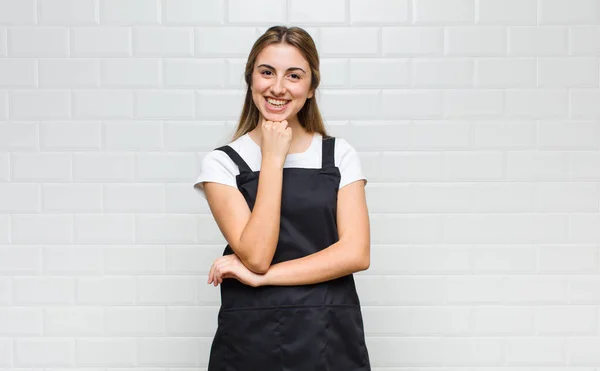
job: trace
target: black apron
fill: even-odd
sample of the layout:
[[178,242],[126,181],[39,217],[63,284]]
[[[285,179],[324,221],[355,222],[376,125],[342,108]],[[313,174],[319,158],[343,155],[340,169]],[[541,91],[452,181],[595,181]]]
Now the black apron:
[[[234,279],[225,279],[221,284],[221,305],[218,316],[218,326],[211,348],[208,371],[371,371],[368,352],[365,344],[362,314],[352,274],[333,280],[311,285],[250,287]],[[272,264],[304,257],[326,248],[339,240],[336,221],[337,195],[340,179],[340,173],[334,162],[335,137],[322,137],[322,169],[294,168],[284,168],[283,173],[280,233]],[[225,152],[239,168],[240,173],[236,178],[238,188],[252,211],[255,203],[258,185],[259,171],[253,171],[234,149],[228,146],[216,148]],[[233,254],[233,250],[228,244],[223,255]]]

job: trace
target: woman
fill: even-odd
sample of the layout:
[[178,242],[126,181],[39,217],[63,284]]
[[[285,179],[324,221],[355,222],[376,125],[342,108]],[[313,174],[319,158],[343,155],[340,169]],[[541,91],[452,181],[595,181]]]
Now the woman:
[[370,263],[370,231],[364,188],[367,181],[362,174],[356,151],[345,140],[327,136],[314,96],[320,81],[319,58],[312,38],[302,28],[275,26],[267,30],[254,44],[246,64],[245,77],[248,88],[240,120],[232,142],[211,152],[204,158],[196,186],[206,198],[216,222],[228,243],[223,255],[214,262],[209,273],[208,284],[221,285],[221,306],[218,317],[218,328],[212,344],[208,370],[262,371],[297,370],[370,371],[369,355],[365,344],[362,315],[352,273],[367,269]]

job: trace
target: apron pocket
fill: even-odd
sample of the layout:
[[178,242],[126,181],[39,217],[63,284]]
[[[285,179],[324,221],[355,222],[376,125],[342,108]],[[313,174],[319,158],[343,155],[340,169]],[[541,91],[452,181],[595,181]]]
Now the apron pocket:
[[366,370],[370,370],[368,354],[365,343],[362,316],[359,306],[332,306],[328,308],[330,312],[329,322],[327,360],[332,366],[332,370],[358,371]]
[[281,310],[282,320],[282,325],[281,329],[282,339],[281,347],[282,353],[282,357],[285,371],[300,370],[320,371],[325,370],[325,353],[327,346],[325,333],[327,325],[326,320],[327,307],[315,306],[313,307],[294,307],[286,308]]
[[223,358],[225,365],[222,370],[233,371],[255,371],[277,370],[280,363],[280,352],[279,347],[280,341],[279,318],[281,314],[279,309],[260,308],[260,309],[229,310],[223,312],[223,324],[225,331],[225,352]]

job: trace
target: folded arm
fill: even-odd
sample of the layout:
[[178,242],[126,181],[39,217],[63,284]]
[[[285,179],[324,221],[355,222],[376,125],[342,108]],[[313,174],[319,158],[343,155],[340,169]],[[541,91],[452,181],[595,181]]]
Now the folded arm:
[[209,206],[219,228],[230,246],[243,264],[252,272],[263,274],[268,270],[275,252],[279,236],[283,171],[281,167],[263,160],[259,177],[256,201],[252,212],[241,193],[236,189],[230,186],[212,182],[204,182],[204,189]]
[[341,188],[338,193],[337,218],[339,241],[324,249],[308,256],[272,265],[260,280],[259,285],[303,285],[324,282],[366,269],[370,266],[370,224],[366,202],[364,181],[360,180],[347,185]]

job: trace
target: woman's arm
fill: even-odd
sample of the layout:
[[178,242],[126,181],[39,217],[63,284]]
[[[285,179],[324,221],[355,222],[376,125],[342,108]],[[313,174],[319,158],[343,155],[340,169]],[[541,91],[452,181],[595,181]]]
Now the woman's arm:
[[256,273],[265,273],[270,265],[277,245],[280,225],[280,214],[283,170],[276,165],[263,161],[258,182],[257,198],[251,213],[246,202],[238,190],[226,185],[208,182],[204,183],[205,194],[212,214],[220,230],[235,253],[247,268]]
[[365,193],[364,181],[356,181],[341,188],[338,193],[337,221],[338,223],[339,241],[320,251],[305,257],[272,265],[265,274],[260,277],[259,285],[275,285],[279,286],[312,284],[326,281],[341,277],[359,271],[366,270],[370,265],[370,226]]

